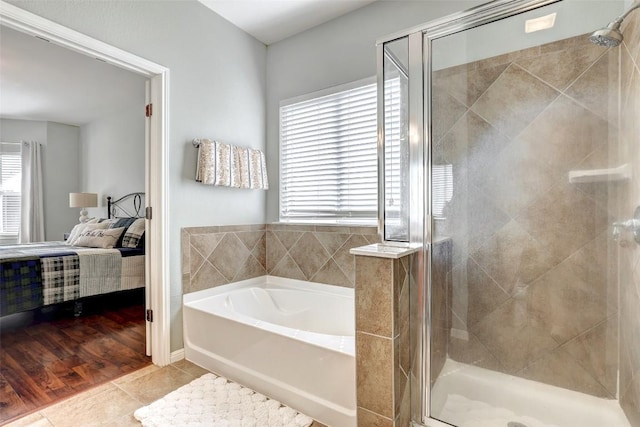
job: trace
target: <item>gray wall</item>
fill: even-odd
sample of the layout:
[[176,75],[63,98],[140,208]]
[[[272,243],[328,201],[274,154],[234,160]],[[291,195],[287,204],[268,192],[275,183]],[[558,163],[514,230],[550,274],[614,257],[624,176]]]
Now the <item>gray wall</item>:
[[[376,58],[375,43],[378,38],[424,23],[436,18],[484,3],[480,0],[470,1],[379,1],[300,34],[269,46],[267,58],[267,159],[279,159],[279,102],[285,99],[376,75]],[[277,161],[269,161],[268,166],[270,186],[267,197],[267,222],[278,221],[278,185],[279,165]]]
[[109,116],[104,117],[80,127],[81,147],[80,157],[81,161],[81,170],[80,186],[82,191],[98,193],[99,207],[88,209],[89,216],[106,217],[106,197],[111,196],[116,199],[126,194],[145,190],[145,123],[143,114],[144,108],[144,83],[142,80],[137,94],[132,94],[133,100],[138,100],[131,105],[123,107]]
[[260,149],[265,148],[265,101],[266,47],[196,1],[167,2],[163,1],[133,2],[24,1],[10,0],[12,4],[78,31],[170,68],[168,173],[169,187],[169,228],[168,243],[170,247],[171,350],[182,348],[180,249],[180,228],[186,226],[264,223],[265,192],[209,187],[194,182],[196,153],[190,141],[196,137],[210,137],[225,142]]
[[71,210],[68,205],[68,192],[79,191],[79,127],[50,122],[6,119],[0,119],[0,139],[4,142],[36,141],[42,143],[43,190],[44,194],[45,240],[62,240],[64,233],[69,231],[77,221],[80,212]]

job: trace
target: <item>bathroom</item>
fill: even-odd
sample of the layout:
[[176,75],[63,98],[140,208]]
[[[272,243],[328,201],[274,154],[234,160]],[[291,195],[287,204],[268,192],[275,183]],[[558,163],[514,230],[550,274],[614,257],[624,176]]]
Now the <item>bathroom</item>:
[[[378,40],[378,95],[379,158],[379,218],[377,227],[277,222],[262,225],[183,228],[182,237],[183,292],[188,293],[263,275],[355,288],[355,353],[357,426],[389,425],[466,426],[640,426],[640,286],[638,264],[640,238],[637,179],[640,105],[640,15],[629,2],[537,1],[481,6]],[[599,45],[589,40],[590,34],[624,13],[622,44]],[[503,38],[505,33],[524,30],[525,22],[533,26],[524,37]]]

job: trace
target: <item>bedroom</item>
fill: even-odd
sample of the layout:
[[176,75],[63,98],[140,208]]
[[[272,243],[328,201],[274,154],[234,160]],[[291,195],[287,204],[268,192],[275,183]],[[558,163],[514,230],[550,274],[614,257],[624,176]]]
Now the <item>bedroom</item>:
[[[70,207],[70,194],[83,191],[97,194],[96,207],[87,209],[89,217],[107,218],[107,196],[114,200],[129,193],[145,191],[145,129],[144,124],[145,78],[3,26],[0,30],[3,96],[0,105],[0,130],[5,184],[12,155],[19,159],[21,141],[33,141],[40,144],[44,236],[30,241],[44,241],[48,245],[64,240],[79,221],[80,208]],[[99,351],[98,340],[108,340],[119,320],[131,325],[129,346],[117,343],[113,346],[130,353],[135,349],[135,355],[128,354],[134,368],[151,363],[145,355],[144,287],[144,255],[122,258],[124,268],[135,267],[136,274],[120,276],[121,284],[111,277],[111,265],[105,267],[105,279],[93,278],[107,287],[99,292],[108,292],[107,296],[83,298],[82,304],[74,304],[75,296],[93,295],[92,289],[82,290],[81,272],[77,274],[76,290],[46,293],[30,306],[7,307],[4,298],[0,323],[3,356],[8,352],[13,360],[26,357],[16,345],[10,345],[12,336],[28,336],[30,340],[21,340],[22,348],[36,348],[52,357],[51,347],[38,343],[36,330],[44,341],[67,340],[70,346],[86,340],[84,346]],[[115,363],[106,363],[85,352],[77,351],[73,358],[61,350],[57,368],[44,363],[22,369],[14,366],[3,357],[3,376],[12,378],[12,383],[25,374],[35,377],[46,374],[53,383],[55,377],[68,376],[67,383],[81,388],[113,376]],[[3,204],[4,221],[0,241],[0,258],[5,259],[16,248],[18,221],[11,221],[12,205]],[[136,214],[132,199],[121,201],[118,217],[141,215],[144,209]],[[45,402],[51,397],[34,387],[32,392]],[[83,254],[75,260],[80,268],[92,255]],[[89,324],[93,321],[110,326],[99,332]],[[58,395],[63,396],[66,389],[58,379]],[[83,332],[92,332],[91,340],[82,338]],[[12,415],[3,410],[2,419]],[[70,246],[63,247],[62,252],[68,253]],[[110,263],[118,262],[114,254]],[[121,327],[120,336],[127,330]]]

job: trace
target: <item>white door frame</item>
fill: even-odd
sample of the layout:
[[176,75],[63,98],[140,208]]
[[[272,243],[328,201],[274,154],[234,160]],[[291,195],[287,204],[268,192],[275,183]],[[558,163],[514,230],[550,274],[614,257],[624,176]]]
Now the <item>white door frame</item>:
[[162,366],[170,364],[170,320],[168,278],[168,202],[167,191],[168,187],[167,158],[169,127],[168,115],[169,69],[160,65],[83,34],[0,0],[0,24],[34,36],[40,37],[61,46],[161,82],[160,91],[154,98],[159,105],[154,105],[149,139],[146,143],[149,156],[146,166],[148,193],[146,198],[146,204],[153,207],[153,220],[148,221],[148,238],[152,243],[147,249],[147,257],[151,257],[151,266],[148,279],[152,288],[150,306],[153,311],[153,322],[151,326],[151,350],[153,363]]

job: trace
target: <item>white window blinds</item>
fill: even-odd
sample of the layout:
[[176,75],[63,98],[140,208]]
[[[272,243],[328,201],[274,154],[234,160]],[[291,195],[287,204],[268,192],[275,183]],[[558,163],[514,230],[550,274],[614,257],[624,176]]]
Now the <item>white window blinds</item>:
[[362,83],[354,87],[338,89],[331,93],[298,102],[285,104],[280,109],[280,221],[296,221],[325,220],[330,221],[355,220],[375,222],[377,214],[377,128],[376,83]]
[[20,227],[21,191],[21,159],[20,144],[8,143],[0,143],[0,233],[7,234],[17,235]]

